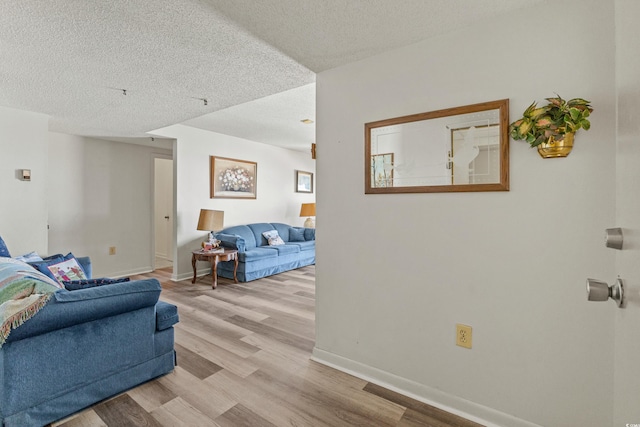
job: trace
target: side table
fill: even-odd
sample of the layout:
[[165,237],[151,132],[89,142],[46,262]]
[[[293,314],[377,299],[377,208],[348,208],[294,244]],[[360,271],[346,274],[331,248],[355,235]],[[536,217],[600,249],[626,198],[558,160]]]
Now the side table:
[[196,277],[196,261],[207,261],[211,264],[213,280],[211,288],[216,289],[217,285],[217,266],[219,261],[234,261],[234,279],[235,283],[238,283],[237,277],[238,259],[237,250],[233,249],[223,248],[223,251],[208,251],[200,250],[192,251],[192,263],[194,275],[191,283],[195,283]]

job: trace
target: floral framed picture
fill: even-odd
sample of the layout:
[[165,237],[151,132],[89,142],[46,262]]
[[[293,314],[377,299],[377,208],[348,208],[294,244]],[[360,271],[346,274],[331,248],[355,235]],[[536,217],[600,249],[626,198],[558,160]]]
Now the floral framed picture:
[[220,157],[210,156],[210,186],[211,198],[232,198],[257,199],[257,163],[249,161]]
[[313,193],[313,173],[309,172],[302,171],[296,170],[296,192],[307,193]]

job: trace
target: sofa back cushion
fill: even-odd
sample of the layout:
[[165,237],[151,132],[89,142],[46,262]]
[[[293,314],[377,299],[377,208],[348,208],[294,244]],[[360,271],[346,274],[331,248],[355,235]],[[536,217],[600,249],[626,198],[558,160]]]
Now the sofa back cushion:
[[275,230],[274,226],[269,223],[256,223],[252,224],[248,224],[249,229],[250,228],[254,235],[255,240],[258,246],[268,246],[268,241],[263,234],[265,232]]
[[298,227],[291,227],[289,230],[289,241],[292,242],[303,242],[305,241],[304,232],[304,228]]
[[282,238],[282,240],[286,242],[290,242],[291,240],[290,235],[290,231],[291,225],[280,223],[271,223],[272,226],[278,231],[278,235]]

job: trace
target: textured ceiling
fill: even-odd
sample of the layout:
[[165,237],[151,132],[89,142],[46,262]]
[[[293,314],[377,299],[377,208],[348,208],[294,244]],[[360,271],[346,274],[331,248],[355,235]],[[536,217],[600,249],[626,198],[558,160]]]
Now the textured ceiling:
[[314,127],[299,122],[315,112],[314,85],[315,73],[469,25],[484,18],[527,6],[544,0],[167,0],[141,1],[118,0],[0,0],[0,105],[50,115],[52,131],[99,137],[145,137],[150,130],[180,123],[267,143],[306,150],[313,139]]

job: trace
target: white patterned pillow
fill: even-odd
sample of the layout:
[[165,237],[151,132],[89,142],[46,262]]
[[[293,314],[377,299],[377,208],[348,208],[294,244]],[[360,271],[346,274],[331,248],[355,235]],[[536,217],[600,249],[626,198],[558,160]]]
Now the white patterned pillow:
[[49,271],[50,271],[58,282],[62,284],[63,281],[82,280],[86,280],[87,278],[84,271],[75,258],[70,258],[70,259],[48,266]]
[[272,246],[280,245],[284,245],[285,243],[279,235],[277,230],[273,230],[262,233],[263,235],[267,240],[269,245]]

